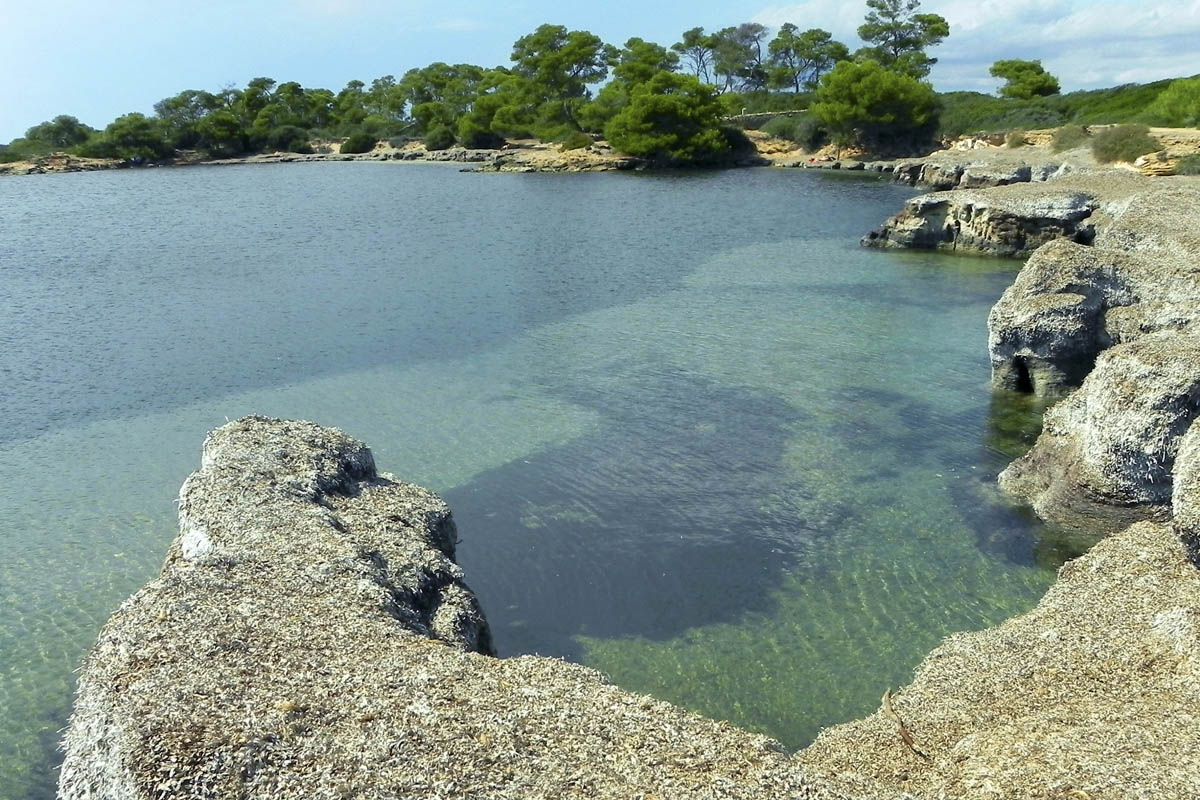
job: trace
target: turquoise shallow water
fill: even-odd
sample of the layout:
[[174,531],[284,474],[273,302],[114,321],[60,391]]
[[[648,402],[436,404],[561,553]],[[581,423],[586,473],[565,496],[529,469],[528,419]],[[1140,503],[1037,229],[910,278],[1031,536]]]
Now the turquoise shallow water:
[[802,745],[822,726],[868,712],[946,632],[989,625],[1031,607],[1073,547],[997,497],[993,475],[1036,434],[1039,408],[988,391],[985,314],[1012,276],[1013,263],[862,251],[856,237],[899,206],[906,191],[862,177],[764,170],[668,175],[466,175],[438,165],[332,164],[154,170],[0,180],[0,666],[0,797],[52,797],[56,741],[68,714],[75,667],[117,603],[155,574],[174,531],[174,497],[209,428],[247,412],[304,417],[341,427],[371,444],[382,468],[442,492],[454,508],[461,535],[460,558],[486,609],[502,653],[540,652],[593,664],[619,683]]

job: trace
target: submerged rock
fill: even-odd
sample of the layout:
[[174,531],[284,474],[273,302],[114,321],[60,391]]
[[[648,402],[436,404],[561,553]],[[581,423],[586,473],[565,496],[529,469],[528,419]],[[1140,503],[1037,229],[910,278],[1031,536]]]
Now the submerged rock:
[[427,491],[376,472],[369,449],[338,431],[307,423],[251,417],[227,424],[206,438],[201,469],[185,482],[180,499],[180,529],[160,576],[127,600],[104,627],[82,671],[59,784],[64,800],[208,798],[634,798],[850,798],[835,782],[805,775],[773,741],[610,686],[592,670],[549,658],[491,658],[487,624],[454,559],[455,529],[446,505]]

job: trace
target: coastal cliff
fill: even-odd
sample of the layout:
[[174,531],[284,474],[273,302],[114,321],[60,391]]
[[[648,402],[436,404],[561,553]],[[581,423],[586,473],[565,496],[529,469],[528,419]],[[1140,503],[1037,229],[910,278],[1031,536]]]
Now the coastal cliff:
[[1033,612],[985,632],[955,635],[926,659],[914,682],[868,719],[827,730],[810,749],[791,757],[770,740],[609,685],[593,670],[550,658],[492,658],[487,623],[453,559],[456,531],[447,507],[431,493],[376,471],[369,449],[339,431],[307,423],[252,417],[226,424],[206,437],[201,467],[180,490],[180,528],[160,576],[127,600],[104,627],[81,672],[59,788],[63,800],[213,798],[774,798],[848,800],[954,797],[1127,797],[1133,788],[1154,797],[1192,797],[1199,787],[1194,710],[1200,697],[1200,573],[1187,562],[1184,544],[1164,526],[1144,523],[1114,537],[1063,569],[1060,582]]

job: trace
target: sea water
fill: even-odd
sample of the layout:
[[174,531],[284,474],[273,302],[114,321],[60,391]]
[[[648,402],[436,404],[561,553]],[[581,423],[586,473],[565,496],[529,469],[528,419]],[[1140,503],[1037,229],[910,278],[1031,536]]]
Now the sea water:
[[1032,607],[1074,546],[996,494],[994,475],[1036,435],[1040,407],[989,389],[985,316],[1016,270],[1013,262],[862,250],[857,237],[897,209],[910,191],[872,177],[767,169],[667,174],[467,175],[445,165],[335,163],[137,170],[0,179],[0,797],[49,798],[78,667],[104,621],[124,598],[155,575],[176,528],[174,499],[208,429],[247,413],[306,418],[341,428],[371,445],[380,468],[442,493],[453,509],[460,533],[459,557],[491,623],[500,654],[537,653],[590,664],[617,684],[804,746],[821,727],[870,712],[885,689],[905,684],[924,653],[950,632],[988,626]]

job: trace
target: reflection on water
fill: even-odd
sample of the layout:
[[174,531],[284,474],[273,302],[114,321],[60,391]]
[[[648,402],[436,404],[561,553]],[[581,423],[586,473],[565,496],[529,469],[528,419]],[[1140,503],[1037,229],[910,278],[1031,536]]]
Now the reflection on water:
[[0,426],[0,797],[52,797],[56,733],[65,722],[76,665],[115,605],[155,573],[175,528],[173,497],[197,460],[203,433],[228,418],[254,412],[335,424],[372,445],[381,468],[444,493],[456,513],[460,557],[505,653],[535,652],[581,660],[619,683],[802,745],[821,727],[873,709],[884,688],[904,683],[923,653],[950,631],[991,625],[1036,603],[1070,546],[998,496],[993,477],[1035,434],[1040,407],[989,394],[984,319],[1015,266],[995,261],[861,251],[856,238],[898,207],[906,191],[861,177],[765,170],[679,175],[474,176],[423,165],[346,164],[128,172],[1,181],[0,368],[6,391]]

